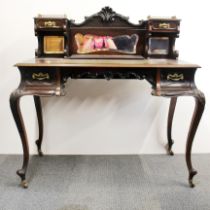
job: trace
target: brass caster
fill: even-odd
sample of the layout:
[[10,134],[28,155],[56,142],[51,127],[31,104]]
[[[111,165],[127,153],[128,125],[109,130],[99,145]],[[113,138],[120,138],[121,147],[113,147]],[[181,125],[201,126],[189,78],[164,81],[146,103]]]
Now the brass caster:
[[192,189],[193,187],[194,189],[195,185],[193,182],[193,178],[197,173],[197,171],[193,170],[191,172],[190,170],[189,179],[189,184]]
[[37,146],[38,155],[41,157],[43,156],[43,153],[41,149],[41,143],[39,139],[37,140],[35,141],[37,142],[35,142]]
[[44,155],[42,151],[40,150],[38,150],[38,155],[41,157],[45,156]]
[[21,182],[21,186],[26,189],[27,187],[28,189],[28,182],[26,180],[22,180]]
[[195,183],[194,185],[193,180],[189,180],[189,184],[191,188],[194,188],[195,187]]
[[168,155],[173,156],[174,156],[174,154],[171,148],[173,146],[171,145],[170,147],[168,143],[165,147]]
[[174,154],[172,150],[168,150],[167,153],[168,155],[173,156],[174,156]]

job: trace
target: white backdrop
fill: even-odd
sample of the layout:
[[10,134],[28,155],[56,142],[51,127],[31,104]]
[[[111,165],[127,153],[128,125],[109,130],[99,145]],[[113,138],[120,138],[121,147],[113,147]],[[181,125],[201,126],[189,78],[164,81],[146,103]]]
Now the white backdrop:
[[[34,35],[34,28],[33,17],[39,14],[67,14],[68,18],[75,19],[77,23],[82,21],[84,17],[99,11],[103,6],[110,6],[117,12],[130,17],[132,23],[145,18],[149,15],[160,16],[170,16],[174,15],[182,19],[180,36],[175,47],[180,51],[180,59],[199,64],[203,67],[196,74],[196,85],[206,94],[206,108],[194,141],[193,152],[198,153],[210,153],[210,115],[209,110],[210,89],[208,83],[210,77],[209,58],[209,33],[209,21],[210,17],[207,4],[208,1],[184,1],[180,0],[174,1],[163,0],[141,1],[94,0],[90,1],[80,0],[61,0],[57,1],[49,0],[32,0],[6,1],[0,0],[0,42],[1,46],[0,51],[0,98],[1,102],[0,111],[0,153],[7,154],[14,154],[22,152],[21,142],[9,108],[9,94],[19,85],[19,71],[12,66],[17,62],[34,57],[34,51],[37,46],[37,40]],[[73,80],[67,83],[67,95],[63,97],[44,98],[42,102],[43,106],[45,130],[43,144],[43,150],[45,154],[130,154],[165,153],[164,146],[167,142],[166,133],[166,127],[169,99],[150,96],[150,85],[144,81],[106,81],[88,80],[84,81]],[[190,97],[179,98],[175,116],[173,134],[175,142],[174,149],[175,153],[183,153],[185,149],[186,138],[194,106],[194,100]],[[35,140],[38,134],[36,117],[32,97],[27,96],[22,99],[21,103],[29,139],[30,153],[36,153]]]

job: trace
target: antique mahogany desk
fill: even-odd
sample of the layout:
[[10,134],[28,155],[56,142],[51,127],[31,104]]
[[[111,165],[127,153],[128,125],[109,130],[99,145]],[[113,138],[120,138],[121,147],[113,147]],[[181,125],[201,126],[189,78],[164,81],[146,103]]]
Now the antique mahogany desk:
[[152,91],[152,95],[157,96],[171,97],[168,118],[168,124],[167,133],[168,141],[167,148],[168,154],[173,155],[172,149],[173,141],[171,135],[172,123],[176,104],[178,96],[193,96],[195,100],[195,107],[186,143],[186,160],[189,173],[189,185],[193,187],[193,177],[198,172],[192,167],[191,154],[192,143],[203,112],[205,104],[205,98],[202,92],[198,90],[194,82],[194,76],[196,71],[199,66],[177,60],[178,53],[175,49],[175,41],[179,34],[179,25],[180,21],[176,17],[166,18],[156,18],[148,17],[146,21],[141,21],[137,24],[133,24],[129,22],[128,18],[118,14],[108,7],[105,7],[99,12],[89,17],[86,17],[84,22],[76,25],[73,20],[68,20],[65,16],[61,17],[43,16],[39,15],[35,20],[35,34],[38,39],[38,48],[36,51],[36,58],[29,61],[16,64],[21,74],[21,81],[19,87],[11,94],[10,101],[11,109],[21,138],[23,150],[23,163],[22,168],[16,172],[20,176],[22,186],[26,188],[28,184],[26,180],[26,174],[29,158],[29,150],[27,137],[23,120],[20,108],[20,98],[25,95],[33,95],[38,118],[39,130],[39,137],[36,142],[39,155],[42,156],[41,148],[43,133],[43,126],[40,96],[59,96],[64,95],[65,83],[68,78],[75,79],[132,79],[147,80],[151,85]]

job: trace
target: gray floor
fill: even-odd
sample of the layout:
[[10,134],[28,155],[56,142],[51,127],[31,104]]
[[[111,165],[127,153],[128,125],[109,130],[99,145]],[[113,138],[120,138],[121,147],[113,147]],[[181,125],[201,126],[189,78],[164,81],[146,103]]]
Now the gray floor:
[[188,187],[187,178],[187,172],[185,163],[185,159],[183,155],[176,155],[172,157],[166,155],[122,156],[44,156],[42,159],[37,156],[32,156],[30,160],[30,166],[28,172],[28,179],[30,183],[28,190],[23,189],[18,185],[20,180],[15,174],[16,169],[21,165],[22,156],[0,155],[0,210],[101,210],[210,210],[210,155],[194,155],[193,160],[194,166],[199,172],[195,179],[196,187],[192,189]]

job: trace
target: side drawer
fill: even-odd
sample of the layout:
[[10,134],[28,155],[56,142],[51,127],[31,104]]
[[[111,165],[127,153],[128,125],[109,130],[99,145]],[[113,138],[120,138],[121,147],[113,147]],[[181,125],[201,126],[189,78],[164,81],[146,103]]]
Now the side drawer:
[[186,69],[178,69],[170,70],[164,69],[166,70],[161,70],[160,73],[160,77],[161,81],[176,83],[179,82],[179,83],[182,82],[191,81],[193,79],[191,71]]
[[50,19],[46,18],[35,18],[35,28],[38,30],[47,29],[51,30],[49,29],[60,29],[65,30],[67,26],[67,20],[65,19],[58,19],[48,18]]
[[22,79],[26,84],[27,85],[51,85],[56,84],[59,78],[57,71],[52,71],[54,70],[47,68],[48,69],[39,68],[41,69],[30,68],[30,70],[28,69],[21,69],[21,75]]
[[179,32],[179,21],[177,20],[171,21],[173,20],[168,21],[170,20],[149,20],[148,25],[150,33],[151,32]]
[[22,67],[18,67],[20,71],[21,75],[21,79],[20,86],[22,90],[26,93],[34,95],[47,96],[52,95],[56,95],[61,96],[59,95],[64,95],[64,85],[62,85],[61,80],[61,75],[60,71],[61,70],[56,67],[45,67],[21,66]]

